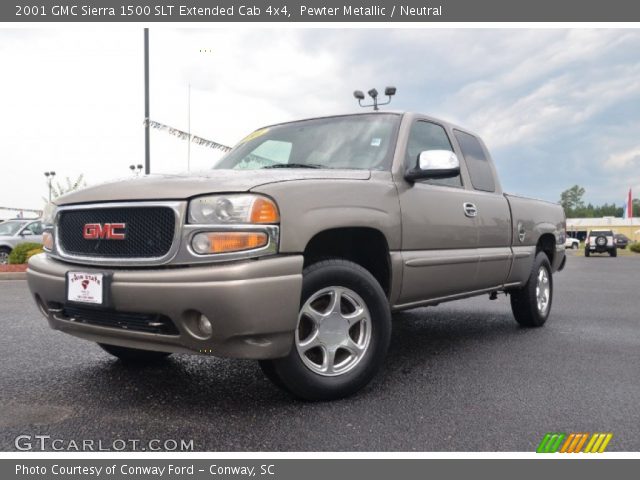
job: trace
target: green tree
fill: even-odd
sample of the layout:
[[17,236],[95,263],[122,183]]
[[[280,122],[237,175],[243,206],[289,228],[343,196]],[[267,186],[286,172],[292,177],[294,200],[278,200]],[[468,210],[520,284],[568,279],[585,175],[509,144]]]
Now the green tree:
[[561,193],[560,203],[564,209],[567,216],[572,212],[582,209],[585,207],[584,203],[582,199],[585,193],[586,192],[584,188],[578,185],[574,185],[574,186],[568,189]]

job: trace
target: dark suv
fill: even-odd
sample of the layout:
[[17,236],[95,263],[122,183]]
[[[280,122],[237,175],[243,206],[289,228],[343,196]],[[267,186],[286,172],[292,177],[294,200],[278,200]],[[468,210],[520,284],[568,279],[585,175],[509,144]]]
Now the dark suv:
[[630,240],[626,235],[622,234],[615,234],[614,237],[616,247],[620,249],[626,249],[627,246],[630,242]]

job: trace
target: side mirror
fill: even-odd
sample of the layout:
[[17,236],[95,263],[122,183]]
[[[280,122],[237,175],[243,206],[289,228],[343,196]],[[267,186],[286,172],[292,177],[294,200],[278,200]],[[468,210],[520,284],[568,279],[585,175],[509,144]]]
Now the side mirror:
[[454,152],[446,150],[428,150],[420,153],[417,160],[417,164],[415,168],[411,169],[405,174],[405,178],[410,181],[414,181],[420,179],[437,179],[454,177],[460,175],[460,164],[456,154]]

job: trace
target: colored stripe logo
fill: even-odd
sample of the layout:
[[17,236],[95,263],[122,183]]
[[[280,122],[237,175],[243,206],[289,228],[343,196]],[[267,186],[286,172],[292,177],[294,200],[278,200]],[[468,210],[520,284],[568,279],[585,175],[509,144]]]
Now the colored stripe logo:
[[536,450],[537,453],[603,453],[614,435],[611,433],[572,433],[568,434],[562,433],[546,433]]

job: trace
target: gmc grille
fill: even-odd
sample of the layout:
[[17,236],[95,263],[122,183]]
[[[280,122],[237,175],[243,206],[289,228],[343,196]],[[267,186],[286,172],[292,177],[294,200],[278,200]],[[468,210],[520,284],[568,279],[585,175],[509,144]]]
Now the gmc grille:
[[[122,207],[68,210],[60,212],[57,228],[59,244],[65,255],[74,256],[104,258],[161,258],[170,251],[175,233],[175,215],[172,208],[157,206],[143,207]],[[83,229],[86,224],[105,224],[108,223],[126,223],[125,240],[114,240],[102,239],[88,240],[83,237]]]

